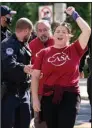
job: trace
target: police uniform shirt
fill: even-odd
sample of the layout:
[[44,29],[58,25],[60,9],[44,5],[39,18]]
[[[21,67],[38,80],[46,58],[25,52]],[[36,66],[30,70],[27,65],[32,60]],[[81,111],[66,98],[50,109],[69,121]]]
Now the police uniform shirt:
[[23,42],[18,41],[18,40],[15,35],[14,33],[9,39],[2,40],[4,41],[1,44],[1,56],[2,76],[3,81],[5,81],[11,83],[22,83],[27,82],[28,79],[28,82],[30,78],[28,76],[24,71],[23,68],[24,70],[24,66],[30,64],[31,54],[29,50],[25,46],[23,43]]
[[11,36],[11,32],[5,27],[2,27],[1,25],[1,40],[2,42],[5,38],[9,38]]

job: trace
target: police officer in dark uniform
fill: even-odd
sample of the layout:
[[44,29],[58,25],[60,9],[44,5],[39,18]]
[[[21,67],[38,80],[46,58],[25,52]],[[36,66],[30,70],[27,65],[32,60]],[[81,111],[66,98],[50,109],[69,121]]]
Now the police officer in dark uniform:
[[[82,73],[84,69],[84,65],[85,65],[85,59],[87,59],[87,64],[88,64],[88,73],[89,74],[87,79],[87,93],[88,93],[88,98],[89,98],[90,105],[92,110],[92,35],[90,37],[89,41],[88,41],[88,51],[85,53],[84,56],[81,58],[81,61],[80,61],[79,72]],[[92,122],[92,119],[89,120],[89,122]],[[82,76],[82,75],[81,76]],[[82,78],[82,77],[81,77]]]
[[12,15],[17,13],[15,12],[17,11],[13,11],[7,6],[2,5],[0,6],[1,14],[1,41],[5,39],[6,38],[10,37],[11,35],[11,33],[9,29],[8,28],[9,24],[10,25],[12,21]]
[[[89,69],[89,73],[87,81],[87,91],[90,104],[91,108],[91,113],[92,111],[92,35],[91,35],[89,40],[88,47],[88,54],[89,52],[88,56],[89,55],[87,59],[87,61]],[[92,118],[88,121],[91,122],[92,122]],[[92,114],[91,115],[92,117]]]
[[31,118],[30,99],[30,92],[29,88],[31,83],[31,77],[30,79],[31,69],[32,69],[30,63],[31,57],[31,53],[28,47],[26,42],[29,40],[30,35],[33,28],[32,22],[29,19],[25,18],[21,18],[17,21],[16,25],[15,34],[14,34],[8,39],[3,40],[3,41],[1,44],[1,60],[2,72],[1,77],[2,75],[2,80],[5,84],[7,87],[7,91],[2,100],[2,115],[1,113],[2,119],[1,117],[2,128],[29,128]]
[[[86,51],[82,58],[81,57],[79,68],[80,78],[84,78],[84,68],[86,56],[88,55],[88,51]],[[87,70],[88,72],[88,69]]]

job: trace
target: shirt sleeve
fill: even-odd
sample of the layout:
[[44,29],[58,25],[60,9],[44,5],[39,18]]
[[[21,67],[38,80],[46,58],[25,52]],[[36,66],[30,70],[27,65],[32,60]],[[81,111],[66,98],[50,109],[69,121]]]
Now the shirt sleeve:
[[88,47],[87,45],[85,49],[82,49],[82,48],[78,40],[76,40],[72,45],[75,49],[75,50],[80,58],[81,58],[88,49]]
[[42,65],[44,56],[45,51],[43,50],[45,49],[43,49],[39,51],[36,55],[35,61],[33,67],[33,69],[41,70]]

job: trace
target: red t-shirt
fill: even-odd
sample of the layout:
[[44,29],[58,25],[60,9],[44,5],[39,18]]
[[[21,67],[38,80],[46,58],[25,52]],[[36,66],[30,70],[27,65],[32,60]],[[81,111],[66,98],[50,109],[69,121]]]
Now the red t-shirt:
[[60,49],[55,48],[52,46],[42,50],[38,53],[37,52],[36,58],[33,69],[41,70],[42,76],[42,78],[40,78],[39,93],[40,94],[42,94],[43,85],[47,85],[51,86],[55,85],[59,85],[63,87],[76,86],[78,85],[79,79],[79,66],[80,60],[83,55],[87,49],[87,47],[83,50],[80,45],[79,41],[78,40],[68,46],[65,47]]
[[47,45],[45,46],[43,42],[42,43],[38,37],[36,38],[29,43],[29,47],[32,52],[31,64],[32,63],[33,64],[35,60],[35,57],[36,53],[37,53],[42,49],[46,47],[50,46],[54,44],[54,42],[53,38],[50,38],[45,44]]

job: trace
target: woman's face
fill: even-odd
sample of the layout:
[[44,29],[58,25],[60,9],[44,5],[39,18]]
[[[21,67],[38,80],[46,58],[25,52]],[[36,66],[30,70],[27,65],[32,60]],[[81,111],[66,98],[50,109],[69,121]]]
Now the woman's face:
[[67,28],[64,26],[58,26],[55,31],[54,34],[54,39],[56,44],[67,44],[65,43],[69,42],[69,34]]

